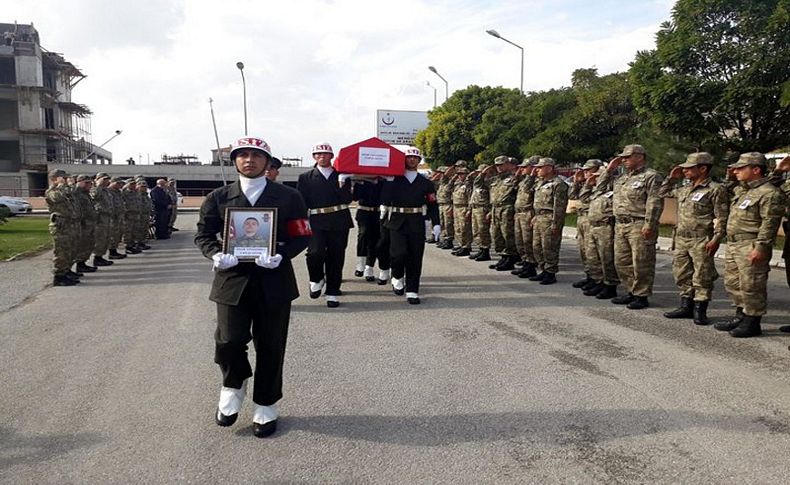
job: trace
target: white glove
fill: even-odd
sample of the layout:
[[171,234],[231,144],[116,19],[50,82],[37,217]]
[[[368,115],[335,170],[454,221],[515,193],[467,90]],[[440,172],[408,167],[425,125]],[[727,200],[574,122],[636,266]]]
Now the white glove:
[[387,217],[388,209],[388,208],[389,207],[381,205],[383,206],[380,206],[380,219],[383,220]]
[[436,241],[438,241],[440,237],[441,232],[441,228],[440,225],[434,225],[432,230],[434,239]]
[[387,176],[383,177],[385,181],[391,182],[394,181],[394,176]]
[[346,181],[350,179],[353,176],[350,174],[340,174],[338,178],[339,185],[342,186],[344,185]]
[[265,268],[269,269],[273,269],[277,268],[282,260],[282,254],[275,254],[274,256],[270,256],[261,254],[254,260],[256,265]]
[[229,254],[221,253],[217,253],[211,257],[214,262],[213,267],[214,270],[225,270],[232,267],[237,265],[239,262],[236,256]]

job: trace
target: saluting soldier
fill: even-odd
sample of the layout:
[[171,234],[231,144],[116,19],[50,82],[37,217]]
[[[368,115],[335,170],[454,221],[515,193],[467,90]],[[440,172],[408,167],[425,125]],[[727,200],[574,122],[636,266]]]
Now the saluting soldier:
[[110,182],[110,178],[108,174],[101,172],[95,176],[95,184],[90,193],[93,203],[97,218],[95,226],[95,244],[93,250],[94,257],[93,260],[94,266],[108,266],[113,264],[113,261],[108,261],[104,257],[110,246],[113,211],[113,200],[108,188]]
[[537,156],[532,156],[523,160],[519,167],[517,174],[519,179],[516,199],[514,205],[514,234],[517,251],[522,264],[521,268],[514,269],[511,273],[521,278],[529,278],[537,275],[536,267],[537,263],[533,249],[533,235],[532,220],[534,216],[534,189],[537,178],[535,174],[535,165],[541,157]]
[[532,221],[533,233],[533,252],[541,272],[537,275],[529,278],[530,281],[539,281],[542,286],[556,283],[556,274],[559,268],[559,254],[568,200],[568,185],[556,174],[555,161],[551,158],[546,157],[539,160],[535,167],[539,179],[535,186],[535,198],[534,203],[535,215]]
[[72,286],[79,283],[79,279],[70,269],[73,259],[73,241],[69,225],[75,223],[75,209],[64,188],[66,184],[65,180],[67,173],[60,169],[53,169],[48,173],[49,186],[45,193],[45,198],[50,214],[49,231],[53,241],[53,286]]
[[[363,277],[368,281],[375,281],[374,268],[379,257],[379,240],[381,235],[380,224],[380,211],[382,182],[376,177],[374,178],[365,178],[354,180],[352,185],[353,199],[358,202],[355,217],[358,226],[356,253],[358,258],[355,276]],[[387,253],[390,248],[386,248]]]
[[780,223],[786,209],[787,200],[781,190],[771,184],[767,176],[767,161],[762,153],[750,152],[741,154],[738,161],[730,166],[740,184],[736,189],[731,201],[726,231],[728,241],[725,258],[725,286],[736,307],[736,317],[729,322],[723,322],[713,325],[717,330],[730,331],[730,335],[737,338],[753,337],[761,334],[761,319],[767,308],[767,283],[770,259]]
[[439,237],[440,231],[438,208],[434,184],[416,171],[422,159],[420,150],[411,146],[405,150],[405,175],[387,180],[382,188],[382,205],[386,207],[385,224],[390,233],[391,279],[393,292],[397,295],[405,294],[409,304],[420,304],[419,289],[425,242],[425,214],[430,218],[435,239]]
[[585,238],[586,256],[590,270],[590,277],[595,281],[595,285],[591,287],[583,287],[583,294],[587,296],[594,296],[598,299],[610,299],[617,296],[616,288],[621,283],[615,267],[614,246],[614,232],[615,220],[613,212],[613,179],[601,180],[606,173],[606,168],[602,167],[588,176],[585,173],[585,187],[580,194],[580,200],[589,204],[588,216],[589,226],[589,237]]
[[313,169],[300,175],[298,180],[297,187],[307,205],[312,233],[306,256],[310,285],[310,297],[314,299],[319,297],[322,289],[326,286],[325,295],[327,307],[332,308],[338,307],[340,302],[342,274],[349,231],[354,225],[349,208],[352,199],[350,175],[339,175],[332,166],[333,150],[329,143],[319,143],[312,148],[312,155],[317,164]]
[[[725,188],[720,184],[711,180],[711,172],[714,160],[708,152],[690,153],[684,163],[674,167],[661,185],[659,195],[664,198],[675,196],[678,206],[678,219],[673,241],[674,245],[673,275],[680,292],[680,304],[677,309],[664,313],[665,318],[693,318],[693,322],[698,325],[706,325],[710,323],[707,317],[707,307],[712,297],[713,285],[718,276],[715,266],[714,256],[726,235],[726,227],[729,209],[729,198]],[[675,183],[684,177],[689,183],[675,189]]]
[[[790,179],[785,180],[784,175],[790,171],[790,155],[778,162],[771,178],[773,183],[782,190],[788,203],[786,206],[785,220],[782,224],[785,236],[782,257],[785,262],[785,274],[788,287],[790,287]],[[790,332],[790,325],[781,326],[779,331]]]
[[472,233],[474,244],[478,247],[477,251],[469,255],[469,258],[478,261],[488,261],[491,259],[490,252],[491,241],[490,220],[490,193],[488,185],[485,180],[484,172],[490,167],[484,163],[479,165],[477,169],[470,173],[468,176],[472,181],[472,192],[469,198],[469,206],[471,213],[471,221]]
[[575,173],[573,179],[573,183],[569,191],[569,199],[578,200],[577,209],[577,238],[581,261],[585,276],[582,280],[576,281],[571,285],[575,288],[579,288],[585,291],[593,287],[596,283],[595,279],[591,277],[591,272],[600,272],[600,269],[595,270],[590,268],[590,263],[587,258],[587,240],[590,229],[589,219],[588,215],[589,209],[589,201],[582,201],[580,197],[580,193],[586,185],[584,182],[602,166],[602,161],[598,159],[588,159],[580,170]]
[[77,244],[75,259],[77,272],[94,272],[98,269],[94,266],[87,265],[87,261],[93,252],[95,245],[95,230],[97,215],[90,195],[90,191],[92,186],[92,177],[81,173],[76,179],[76,185],[73,191],[73,196],[79,209],[80,217],[80,237]]
[[109,259],[122,259],[127,257],[126,254],[122,254],[118,252],[118,247],[122,239],[124,230],[124,226],[125,206],[123,194],[121,192],[123,185],[123,178],[115,176],[111,178],[108,188],[108,192],[112,199],[112,213],[110,230]]
[[495,251],[500,255],[499,261],[488,268],[500,271],[508,271],[513,270],[518,259],[515,243],[514,220],[514,207],[519,180],[515,177],[516,159],[503,155],[495,158],[494,166],[487,169],[485,175],[489,175],[495,172],[497,176],[484,179],[489,186],[491,205],[491,237],[493,241]]
[[[604,178],[614,177],[613,200],[613,211],[616,219],[615,232],[615,260],[617,271],[628,293],[612,299],[612,303],[625,305],[630,309],[643,309],[649,306],[648,298],[652,293],[655,274],[656,250],[659,222],[663,207],[663,199],[659,197],[658,193],[662,178],[658,172],[647,167],[647,153],[642,145],[634,144],[625,147],[622,153],[609,163]],[[625,167],[625,172],[617,177],[615,173],[622,163]]]
[[471,222],[471,212],[469,208],[469,201],[472,190],[472,181],[468,176],[468,169],[465,167],[457,167],[455,174],[454,189],[452,194],[453,208],[453,217],[455,229],[455,238],[459,245],[451,254],[460,257],[469,256],[471,252],[472,237]]
[[138,254],[142,252],[138,244],[137,237],[138,233],[137,226],[139,225],[140,201],[138,195],[136,186],[137,182],[133,179],[127,179],[122,190],[125,211],[123,228],[123,238],[126,254]]
[[454,249],[454,236],[455,230],[454,225],[452,195],[454,188],[454,183],[455,167],[440,167],[442,175],[439,181],[439,186],[436,192],[440,216],[441,234],[441,240],[437,246],[441,249]]

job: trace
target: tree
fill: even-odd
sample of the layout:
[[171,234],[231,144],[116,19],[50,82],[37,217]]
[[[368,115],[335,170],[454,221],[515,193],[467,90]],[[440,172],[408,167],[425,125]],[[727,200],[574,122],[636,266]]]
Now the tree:
[[638,53],[630,71],[630,79],[634,87],[633,98],[640,117],[671,135],[696,142],[696,148],[713,152],[738,151],[768,151],[787,142],[790,137],[790,105],[781,101],[788,96],[784,85],[790,78],[790,42],[787,34],[790,30],[790,0],[739,1],[735,0],[678,0],[673,10],[672,21],[663,23],[657,35],[657,49]]

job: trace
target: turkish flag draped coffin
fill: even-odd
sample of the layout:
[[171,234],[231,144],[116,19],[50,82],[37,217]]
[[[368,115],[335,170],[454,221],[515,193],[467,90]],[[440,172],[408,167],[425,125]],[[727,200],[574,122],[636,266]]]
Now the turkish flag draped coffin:
[[376,137],[374,137],[342,148],[334,162],[335,170],[340,173],[347,174],[390,176],[399,176],[405,173],[405,157],[404,153]]

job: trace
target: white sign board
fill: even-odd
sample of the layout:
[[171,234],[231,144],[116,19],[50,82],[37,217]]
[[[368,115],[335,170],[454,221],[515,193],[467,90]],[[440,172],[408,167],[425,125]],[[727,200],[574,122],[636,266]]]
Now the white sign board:
[[382,167],[386,168],[389,167],[390,157],[390,150],[386,148],[359,147],[358,162],[360,166],[377,167]]
[[395,145],[413,145],[417,133],[428,126],[428,121],[427,112],[422,111],[377,110],[376,132],[376,136],[387,143]]

